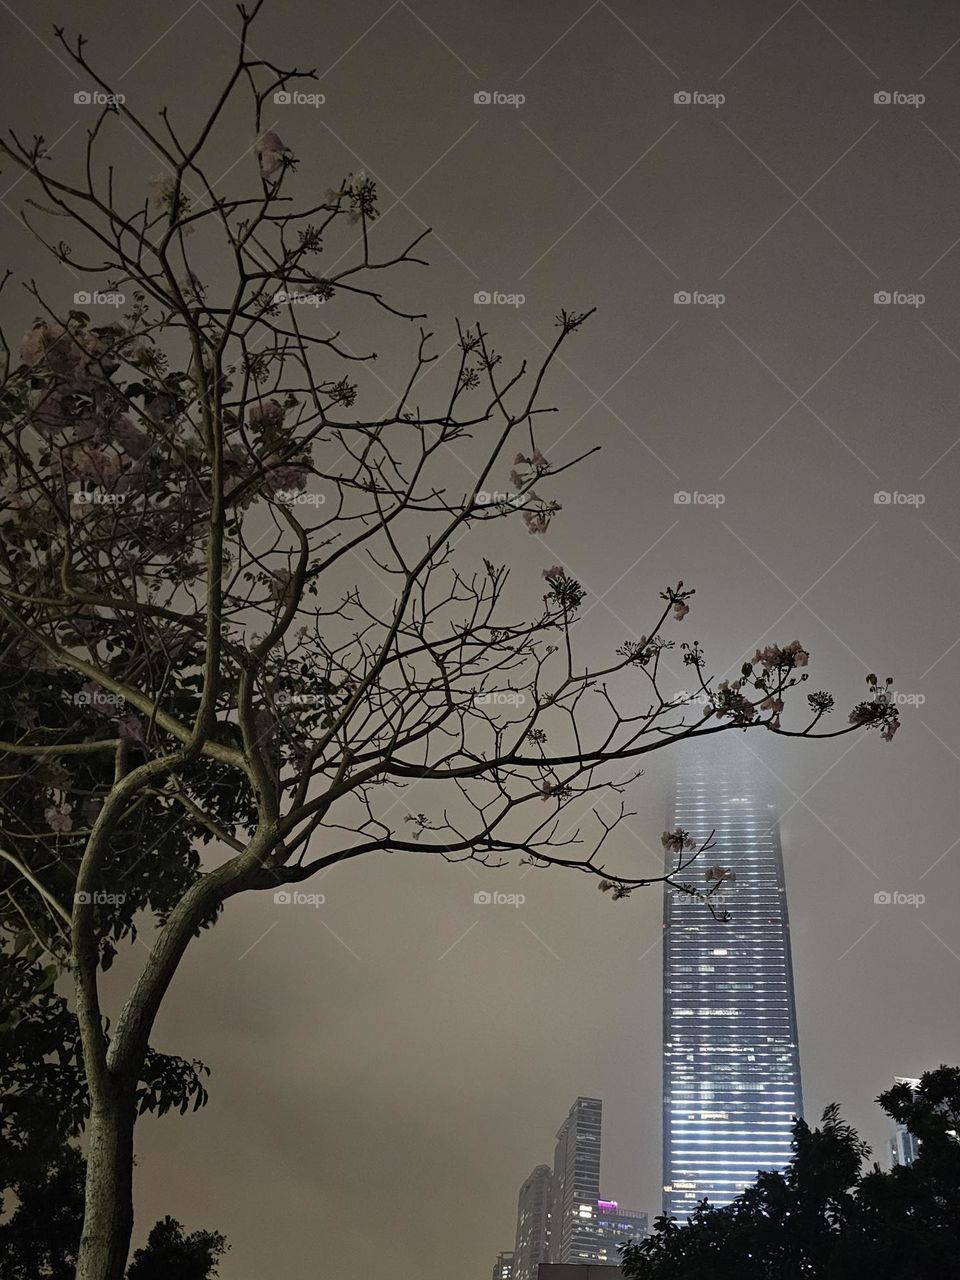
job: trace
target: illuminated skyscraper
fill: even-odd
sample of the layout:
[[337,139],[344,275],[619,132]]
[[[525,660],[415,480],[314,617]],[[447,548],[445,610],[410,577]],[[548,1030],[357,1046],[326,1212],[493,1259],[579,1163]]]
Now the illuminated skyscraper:
[[498,1255],[495,1263],[493,1267],[491,1280],[513,1280],[514,1272],[514,1254],[511,1252],[501,1252]]
[[[782,1169],[790,1159],[792,1122],[803,1110],[788,916],[778,818],[757,764],[737,736],[725,734],[704,743],[684,743],[675,747],[676,771],[669,826],[685,828],[699,845],[715,827],[715,848],[698,859],[681,879],[707,889],[704,869],[717,864],[735,871],[736,879],[725,892],[731,922],[715,922],[704,904],[667,888],[665,898],[663,1023],[664,1211],[683,1219],[703,1197],[719,1207],[730,1202],[764,1169]],[[668,869],[673,870],[676,855],[667,853]]]
[[516,1237],[514,1255],[513,1280],[537,1280],[539,1264],[549,1260],[549,1236],[551,1217],[551,1192],[552,1176],[550,1168],[542,1163],[533,1170],[521,1187],[518,1198]]
[[554,1159],[550,1245],[550,1262],[575,1263],[595,1260],[595,1228],[593,1219],[599,1195],[600,1180],[601,1128],[602,1101],[598,1099],[578,1097],[558,1132]]
[[599,1199],[596,1206],[595,1233],[596,1262],[619,1266],[621,1261],[620,1246],[631,1240],[636,1241],[644,1239],[648,1233],[648,1217],[645,1212],[623,1209],[617,1201]]

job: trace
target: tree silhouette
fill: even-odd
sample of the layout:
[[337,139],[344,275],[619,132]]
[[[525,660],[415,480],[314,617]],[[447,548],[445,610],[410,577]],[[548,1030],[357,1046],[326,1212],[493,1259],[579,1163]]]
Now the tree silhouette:
[[656,1219],[654,1235],[623,1249],[623,1273],[630,1280],[788,1280],[952,1280],[960,1275],[960,1145],[955,1128],[960,1087],[960,1068],[941,1067],[922,1076],[917,1090],[899,1084],[876,1099],[886,1112],[922,1140],[916,1161],[884,1172],[876,1164],[866,1173],[860,1172],[869,1149],[840,1117],[837,1103],[825,1108],[820,1127],[812,1130],[802,1119],[795,1122],[792,1160],[784,1173],[765,1172],[729,1206],[714,1208],[702,1201],[685,1226],[666,1216]]
[[[153,1022],[189,944],[237,893],[275,891],[367,854],[422,855],[501,866],[510,858],[578,871],[618,897],[664,879],[712,909],[723,875],[697,890],[682,875],[699,852],[684,832],[663,833],[675,863],[665,877],[644,873],[614,835],[630,815],[625,795],[648,754],[695,735],[747,731],[814,739],[876,728],[889,740],[899,723],[886,686],[869,677],[869,696],[830,730],[831,695],[798,696],[810,654],[796,641],[759,650],[733,681],[710,676],[699,643],[679,648],[689,689],[677,692],[666,667],[695,592],[681,581],[653,596],[648,626],[590,663],[578,651],[586,590],[563,565],[545,563],[536,583],[512,584],[508,565],[491,561],[488,534],[501,527],[533,546],[558,517],[567,471],[585,458],[551,448],[546,383],[555,360],[591,312],[561,310],[553,344],[538,367],[504,361],[481,326],[457,323],[450,384],[423,407],[418,382],[438,357],[420,314],[386,290],[419,263],[424,233],[402,248],[382,248],[375,182],[357,172],[328,187],[263,120],[273,98],[304,73],[265,62],[247,43],[260,3],[241,11],[237,61],[206,117],[187,138],[164,110],[154,127],[88,62],[83,39],[56,38],[98,94],[79,180],[56,169],[41,138],[7,137],[0,150],[33,188],[22,217],[63,268],[125,307],[115,324],[95,325],[82,300],[66,310],[28,281],[38,318],[3,376],[0,482],[6,501],[0,548],[0,663],[11,697],[0,748],[8,789],[2,801],[3,927],[28,956],[72,975],[90,1109],[85,1221],[77,1271],[80,1280],[121,1280],[132,1224],[133,1133]],[[119,945],[150,924],[149,954],[108,1029],[98,979]],[[104,156],[117,126],[140,136],[165,167],[148,192],[130,190]],[[396,347],[413,332],[409,369],[397,393],[361,392],[358,371],[375,367],[374,339]],[[229,129],[251,130],[256,141],[244,164],[222,153]],[[452,451],[471,468],[470,483],[450,482]]]

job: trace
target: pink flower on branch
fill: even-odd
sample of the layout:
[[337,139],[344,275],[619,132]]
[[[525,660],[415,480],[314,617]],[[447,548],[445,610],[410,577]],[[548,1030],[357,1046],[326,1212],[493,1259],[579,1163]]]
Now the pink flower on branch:
[[254,145],[254,150],[258,158],[261,176],[268,181],[277,181],[283,170],[290,165],[293,158],[292,152],[274,131],[266,131],[259,137]]
[[66,833],[73,829],[72,806],[66,801],[61,803],[47,807],[44,812],[44,817],[50,829],[58,833]]

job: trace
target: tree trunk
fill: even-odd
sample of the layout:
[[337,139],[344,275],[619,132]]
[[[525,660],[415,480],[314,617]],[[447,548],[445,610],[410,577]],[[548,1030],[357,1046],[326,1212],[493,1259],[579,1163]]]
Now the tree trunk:
[[135,1109],[133,1099],[119,1097],[105,1105],[95,1105],[90,1116],[85,1195],[84,1219],[75,1280],[123,1280],[130,1243],[133,1221],[133,1140]]

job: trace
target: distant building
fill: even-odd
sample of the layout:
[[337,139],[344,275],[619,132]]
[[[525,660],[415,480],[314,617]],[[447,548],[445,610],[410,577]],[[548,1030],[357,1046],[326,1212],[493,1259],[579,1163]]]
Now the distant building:
[[598,1099],[578,1097],[557,1134],[552,1183],[552,1207],[549,1256],[551,1262],[559,1263],[593,1261],[594,1214],[599,1197],[602,1102]]
[[[512,1255],[499,1255],[498,1264],[508,1256],[512,1264],[511,1280],[591,1280],[595,1269],[619,1268],[621,1244],[646,1237],[649,1223],[645,1213],[621,1208],[618,1202],[599,1196],[601,1151],[602,1103],[598,1098],[578,1097],[557,1133],[553,1171],[546,1164],[535,1167],[519,1191],[515,1248]],[[495,1269],[494,1280],[501,1274]]]
[[517,1222],[513,1266],[513,1280],[537,1280],[537,1270],[540,1264],[548,1260],[551,1218],[552,1173],[550,1167],[542,1163],[534,1169],[523,1184],[518,1195]]
[[[889,1118],[891,1159],[893,1165],[907,1165],[912,1163],[919,1153],[920,1140],[903,1125],[897,1122],[893,1118]],[[895,1077],[895,1084],[906,1084],[915,1090],[919,1084],[918,1078]]]
[[[803,1112],[789,926],[778,818],[750,752],[726,733],[720,741],[679,743],[669,828],[683,827],[700,845],[714,829],[714,847],[679,876],[681,881],[707,889],[706,870],[718,866],[734,871],[725,905],[733,919],[726,923],[714,920],[704,903],[665,885],[663,1024],[664,1212],[683,1220],[703,1197],[718,1207],[728,1204],[764,1170],[783,1170],[790,1158],[793,1120]],[[667,871],[675,869],[677,855],[667,852]]]
[[514,1274],[514,1252],[501,1252],[498,1255],[492,1271],[492,1280],[513,1280]]
[[617,1201],[599,1199],[596,1206],[595,1229],[596,1262],[619,1266],[621,1258],[619,1246],[633,1240],[641,1240],[648,1235],[648,1215],[644,1212],[620,1208]]

